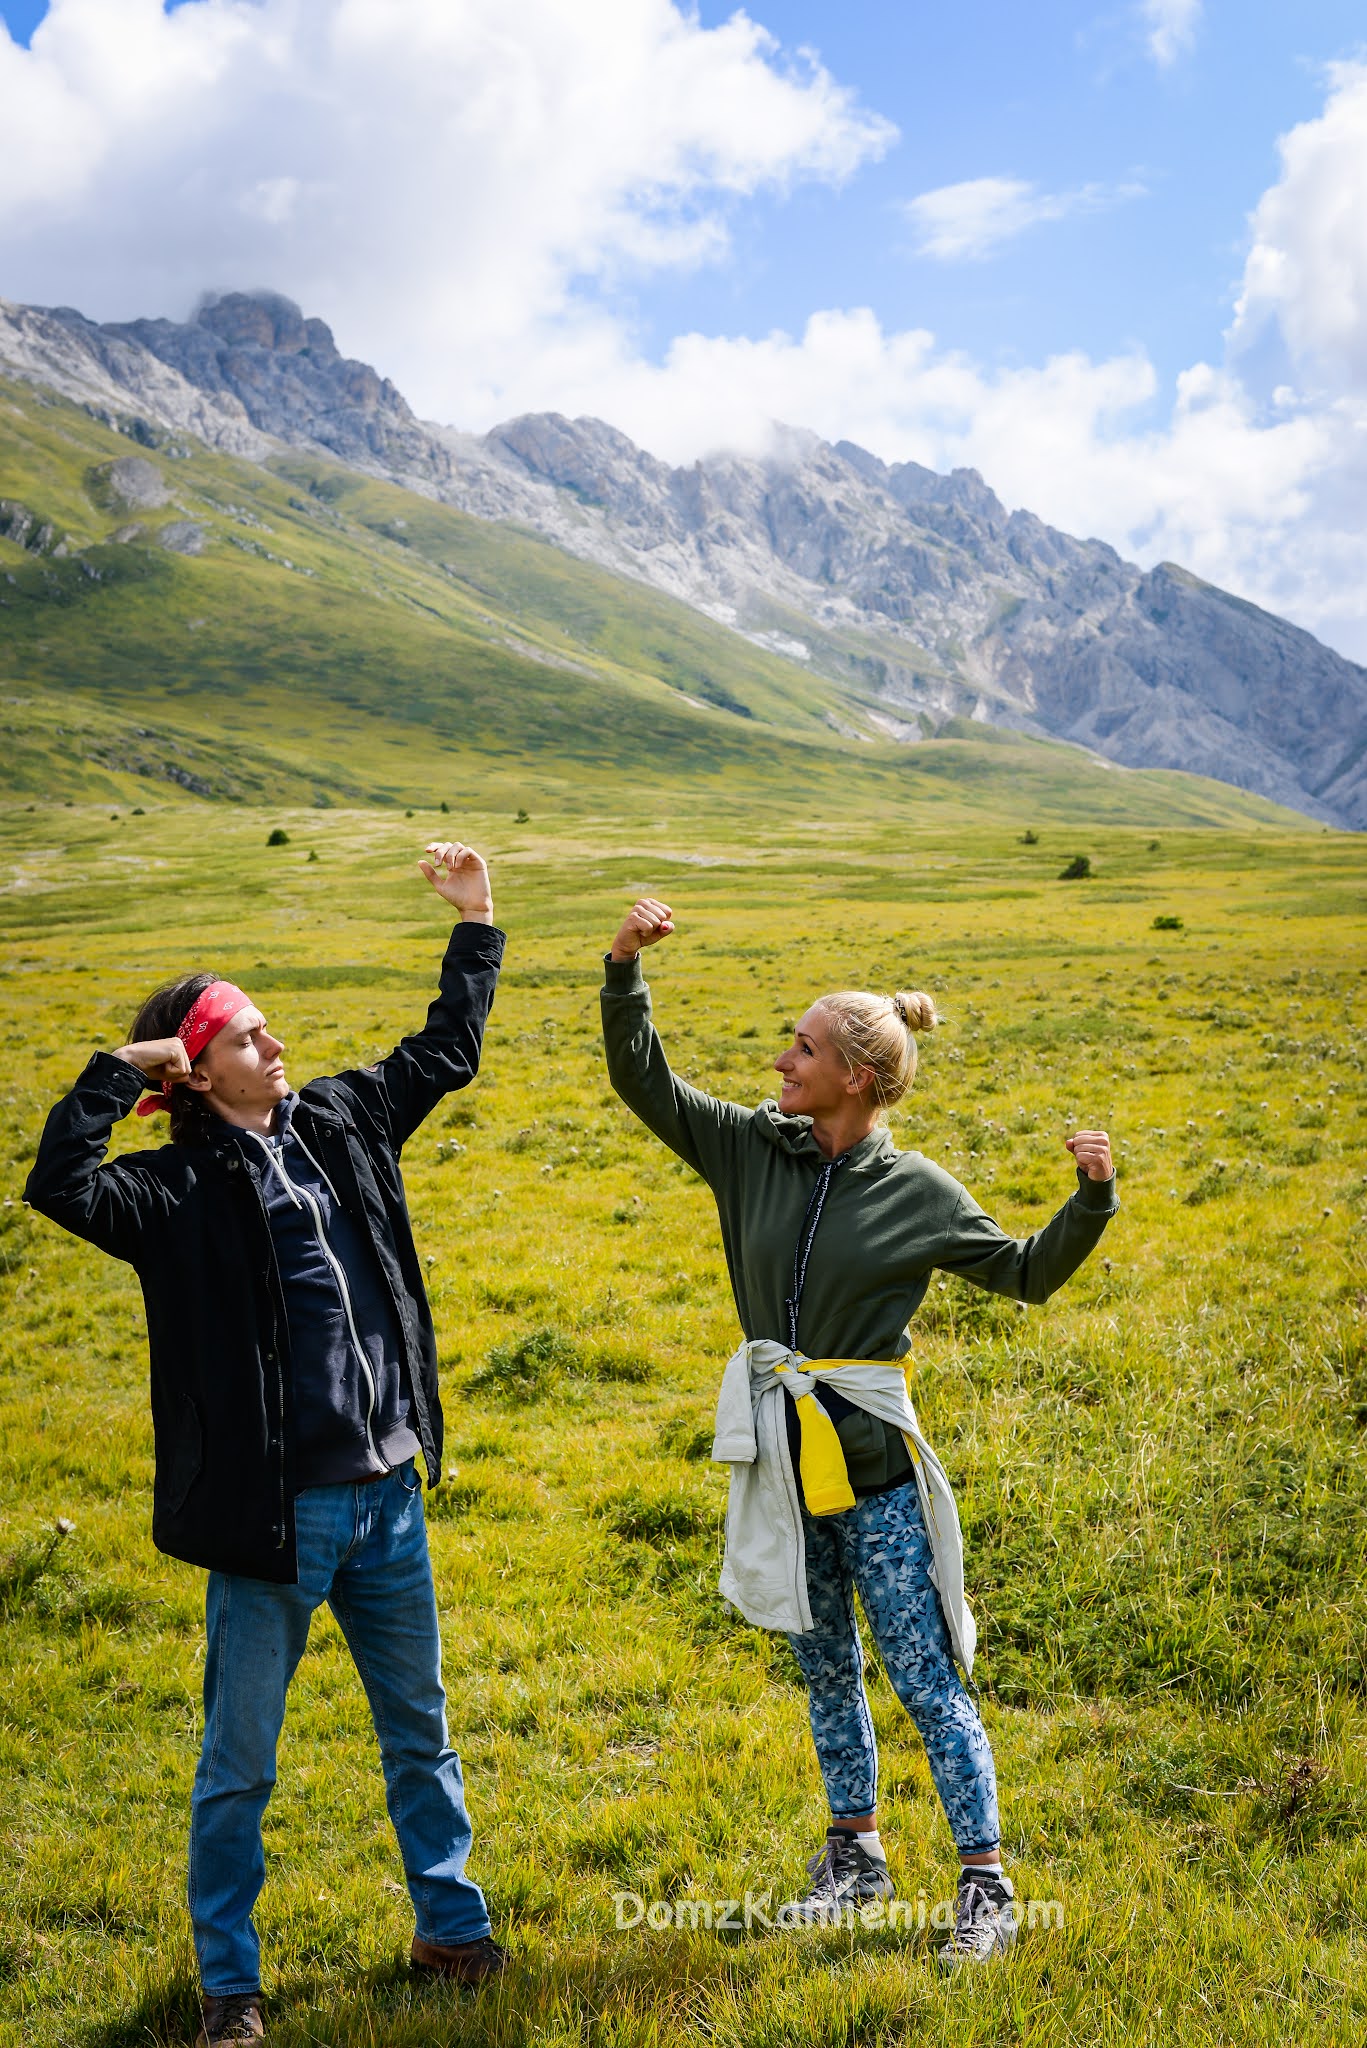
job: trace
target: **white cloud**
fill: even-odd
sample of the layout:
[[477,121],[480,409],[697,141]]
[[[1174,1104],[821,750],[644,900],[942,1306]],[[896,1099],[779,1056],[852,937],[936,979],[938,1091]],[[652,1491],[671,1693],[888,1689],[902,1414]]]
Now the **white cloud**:
[[1039,366],[993,371],[938,345],[925,329],[885,333],[871,310],[815,314],[799,337],[776,332],[762,339],[681,336],[658,367],[622,358],[607,379],[566,390],[564,409],[598,412],[668,459],[686,461],[705,449],[727,446],[758,452],[771,445],[773,418],[802,424],[831,440],[848,438],[889,460],[915,460],[935,469],[975,466],[1011,508],[1024,507],[1066,530],[1107,539],[1132,560],[1176,559],[1205,577],[1332,635],[1360,658],[1367,657],[1367,605],[1351,564],[1362,555],[1367,497],[1367,433],[1353,434],[1353,416],[1291,406],[1266,417],[1240,381],[1226,370],[1197,364],[1165,395],[1147,355],[1137,352],[1097,362],[1078,352],[1060,355]]
[[1246,265],[1234,331],[1235,347],[1247,349],[1274,327],[1301,376],[1331,394],[1367,394],[1367,62],[1333,66],[1325,109],[1318,118],[1296,126],[1280,141],[1281,177],[1263,196],[1253,216],[1253,241]]
[[917,253],[947,260],[983,258],[1004,242],[1038,224],[1060,220],[1071,215],[1099,212],[1124,199],[1140,196],[1143,187],[1133,184],[1113,188],[1096,184],[1058,193],[1042,192],[1036,185],[1014,178],[989,176],[951,184],[922,194],[905,203],[904,212],[918,234]]
[[1140,12],[1146,30],[1148,52],[1160,68],[1168,68],[1192,48],[1202,12],[1203,0],[1142,0]]
[[725,249],[729,208],[747,196],[809,178],[838,182],[888,146],[895,132],[811,59],[788,61],[768,33],[741,12],[712,30],[670,0],[192,0],[168,15],[159,0],[54,0],[26,51],[0,30],[0,128],[7,146],[0,200],[0,287],[12,298],[76,303],[99,318],[186,312],[203,288],[267,284],[328,313],[346,350],[381,361],[421,407],[469,416],[468,396],[542,355],[602,348],[604,323],[590,287],[643,270],[695,264]]

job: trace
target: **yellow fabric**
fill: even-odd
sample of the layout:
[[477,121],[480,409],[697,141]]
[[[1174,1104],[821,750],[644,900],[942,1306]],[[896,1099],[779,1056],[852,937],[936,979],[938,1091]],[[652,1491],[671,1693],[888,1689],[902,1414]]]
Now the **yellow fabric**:
[[843,1450],[834,1424],[813,1395],[798,1397],[795,1403],[800,1427],[800,1468],[804,1500],[809,1512],[817,1516],[837,1513],[856,1506],[855,1497],[850,1484]]
[[[805,1361],[808,1366],[828,1370],[847,1365],[862,1365],[871,1362],[866,1360],[824,1359]],[[900,1432],[914,1465],[921,1464],[920,1454],[912,1437],[905,1432]],[[900,1362],[910,1390],[910,1377],[913,1361],[910,1353]],[[806,1485],[806,1471],[804,1463],[803,1470],[804,1490]],[[813,1512],[830,1512],[835,1510],[813,1510]]]
[[[804,1502],[809,1512],[819,1517],[844,1511],[857,1505],[849,1480],[844,1453],[834,1424],[813,1395],[800,1396],[795,1402],[800,1428],[799,1464]],[[804,1359],[804,1369],[831,1370],[847,1365],[867,1365],[869,1360]],[[914,1463],[920,1464],[920,1454],[912,1438],[903,1431],[903,1439]],[[902,1368],[908,1377],[911,1361],[909,1356]],[[774,1370],[782,1374],[787,1368],[779,1364]]]

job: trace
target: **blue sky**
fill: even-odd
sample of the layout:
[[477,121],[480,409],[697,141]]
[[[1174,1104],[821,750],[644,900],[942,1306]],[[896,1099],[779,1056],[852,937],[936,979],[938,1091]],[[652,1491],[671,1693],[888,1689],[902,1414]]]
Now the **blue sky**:
[[[1028,362],[1075,347],[1099,357],[1139,342],[1166,378],[1219,347],[1244,262],[1248,215],[1277,172],[1276,138],[1323,104],[1323,65],[1367,45],[1367,16],[1360,0],[1216,0],[1204,9],[1190,52],[1162,70],[1147,55],[1143,26],[1132,10],[1036,0],[969,0],[833,6],[809,0],[762,0],[750,10],[791,50],[814,46],[831,72],[898,125],[899,143],[838,191],[811,187],[749,207],[736,229],[737,261],[723,270],[655,286],[641,305],[656,341],[685,323],[727,330],[799,326],[811,305],[871,304],[889,327],[930,326],[941,340],[981,359]],[[1014,176],[1051,192],[1142,182],[1146,195],[1093,214],[1034,227],[983,261],[948,263],[917,255],[899,205],[923,191],[984,176]],[[706,0],[703,21],[723,20],[731,9]]]
[[423,414],[476,430],[524,409],[598,413],[668,459],[766,444],[772,418],[861,441],[885,457],[977,466],[1005,499],[1147,562],[1170,556],[1367,656],[1367,29],[1360,0],[935,1],[751,0],[748,22],[717,0],[401,0],[186,0],[167,18],[153,0],[0,0],[0,126],[9,146],[0,202],[0,297],[77,305],[99,319],[189,315],[203,290],[269,285],[331,321],[341,347],[390,373]]

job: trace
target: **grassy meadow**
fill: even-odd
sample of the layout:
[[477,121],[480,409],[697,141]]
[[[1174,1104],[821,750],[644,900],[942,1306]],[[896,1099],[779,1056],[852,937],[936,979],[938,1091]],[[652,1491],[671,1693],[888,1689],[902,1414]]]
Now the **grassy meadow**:
[[[0,1390],[0,1760],[8,1786],[0,1876],[0,2042],[108,2048],[191,2040],[197,2019],[182,1858],[200,1715],[202,1576],[153,1552],[142,1314],[133,1276],[24,1210],[19,1196],[44,1113],[97,1044],[116,1045],[148,985],[197,964],[243,981],[287,1039],[293,1079],[374,1057],[422,1015],[446,928],[411,859],[425,837],[455,830],[489,852],[509,953],[478,1082],[437,1111],[404,1160],[443,1356],[449,1474],[428,1503],[454,1736],[466,1768],[480,1879],[513,1963],[477,1998],[409,1982],[409,1917],[363,1696],[334,1624],[321,1615],[290,1700],[260,1913],[275,2044],[643,2048],[869,2044],[1360,2044],[1367,2035],[1367,1596],[1362,1565],[1367,1439],[1367,1103],[1362,1086],[1364,845],[1287,819],[1196,831],[1172,816],[1173,777],[1143,784],[1162,825],[1049,822],[1065,801],[1004,777],[985,806],[969,780],[913,807],[886,783],[859,807],[619,786],[620,805],[480,809],[259,808],[148,799],[15,803],[0,813],[5,1008]],[[1062,1902],[1064,1926],[1025,1934],[1005,1967],[942,1982],[929,1929],[793,1935],[615,1928],[614,1891],[665,1900],[792,1896],[825,1826],[803,1695],[787,1646],[731,1615],[715,1593],[725,1476],[707,1463],[711,1404],[735,1328],[708,1192],[632,1122],[607,1089],[596,1027],[599,960],[626,902],[647,887],[673,901],[680,934],[648,961],[664,1041],[684,1075],[747,1102],[771,1092],[769,1063],[805,1000],[827,986],[927,987],[945,1012],[894,1134],[946,1163],[1011,1230],[1038,1228],[1070,1190],[1069,1126],[1104,1121],[1117,1143],[1123,1209],[1098,1256],[1047,1307],[1028,1311],[937,1281],[914,1327],[917,1408],[958,1489],[1009,1860],[1021,1898]],[[873,1660],[885,1843],[904,1899],[948,1898],[956,1864],[918,1740]],[[1090,881],[1055,879],[1075,852],[1092,856]]]

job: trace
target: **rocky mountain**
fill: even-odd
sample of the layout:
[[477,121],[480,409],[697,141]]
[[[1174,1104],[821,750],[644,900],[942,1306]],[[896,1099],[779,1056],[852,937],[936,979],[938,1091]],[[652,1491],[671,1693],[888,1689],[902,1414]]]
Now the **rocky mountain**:
[[772,646],[846,680],[874,705],[874,721],[905,740],[956,714],[1074,742],[1126,765],[1177,767],[1231,782],[1335,823],[1367,828],[1367,673],[1295,627],[1166,563],[1145,574],[1102,542],[1074,540],[1024,511],[1009,514],[975,471],[940,475],[911,463],[887,466],[860,448],[790,431],[765,461],[722,456],[678,470],[658,462],[602,423],[536,415],[493,430],[480,452],[559,492],[576,516],[541,523],[566,545],[583,547],[574,523],[583,520],[616,549],[616,560]]
[[477,437],[418,420],[396,388],[367,365],[341,357],[327,325],[272,294],[231,294],[205,305],[193,320],[100,325],[71,310],[0,306],[0,368],[61,390],[141,439],[184,433],[257,461],[282,444],[314,448],[486,518],[529,525],[571,552],[667,591],[762,645],[844,684],[855,724],[911,743],[958,715],[1068,741],[1129,767],[1177,767],[1229,782],[1344,827],[1367,829],[1367,673],[1292,625],[1165,563],[1146,573],[1099,541],[1070,538],[1025,511],[1009,513],[975,471],[940,475],[913,463],[888,464],[852,444],[781,429],[763,460],[722,454],[680,469],[660,462],[603,421],[527,415]]

